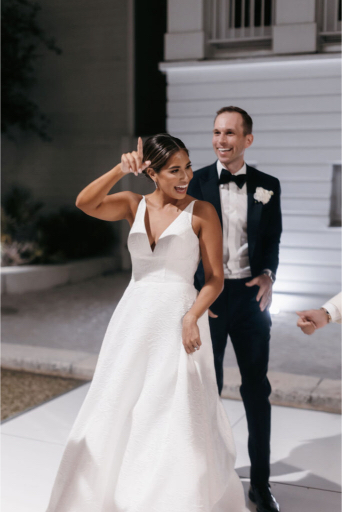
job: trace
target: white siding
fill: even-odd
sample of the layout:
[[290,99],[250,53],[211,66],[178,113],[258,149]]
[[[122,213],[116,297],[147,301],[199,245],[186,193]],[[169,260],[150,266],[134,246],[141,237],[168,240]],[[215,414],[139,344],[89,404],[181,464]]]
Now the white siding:
[[275,291],[291,293],[333,294],[340,290],[341,228],[329,228],[329,217],[332,171],[333,164],[341,161],[340,135],[340,92],[341,88],[339,57],[316,57],[244,62],[230,61],[161,65],[168,79],[168,131],[183,140],[190,150],[194,169],[210,164],[216,159],[211,146],[211,134],[215,112],[223,106],[236,105],[248,111],[254,122],[254,144],[246,153],[246,161],[262,170],[280,179],[282,188],[283,232],[280,255],[280,264]]

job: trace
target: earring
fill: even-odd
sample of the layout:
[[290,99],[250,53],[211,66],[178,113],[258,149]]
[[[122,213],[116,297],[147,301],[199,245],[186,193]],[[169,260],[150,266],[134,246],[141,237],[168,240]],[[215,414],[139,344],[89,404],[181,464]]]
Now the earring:
[[155,187],[157,189],[158,189],[158,185],[156,181],[154,181]]

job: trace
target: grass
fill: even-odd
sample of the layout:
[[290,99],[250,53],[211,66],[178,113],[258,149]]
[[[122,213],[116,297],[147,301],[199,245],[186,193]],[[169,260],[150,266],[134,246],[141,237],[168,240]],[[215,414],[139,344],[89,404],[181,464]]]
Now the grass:
[[1,371],[1,421],[7,419],[31,408],[39,405],[49,400],[75,388],[87,382],[82,380],[53,376],[49,376],[22,371],[3,369]]

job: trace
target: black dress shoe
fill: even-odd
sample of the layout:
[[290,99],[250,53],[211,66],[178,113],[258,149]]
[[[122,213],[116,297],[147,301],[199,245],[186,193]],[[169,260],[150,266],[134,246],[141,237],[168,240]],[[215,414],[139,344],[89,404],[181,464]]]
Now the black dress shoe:
[[280,508],[275,498],[272,494],[269,485],[263,486],[259,486],[251,485],[249,491],[248,495],[250,500],[257,505],[257,512],[280,512]]

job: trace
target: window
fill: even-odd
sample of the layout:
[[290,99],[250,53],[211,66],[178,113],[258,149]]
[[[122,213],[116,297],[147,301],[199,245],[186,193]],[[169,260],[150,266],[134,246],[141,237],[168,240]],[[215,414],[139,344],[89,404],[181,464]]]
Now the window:
[[320,0],[318,6],[318,22],[319,38],[321,49],[327,51],[341,51],[340,47],[341,39],[341,0]]
[[271,48],[272,28],[274,17],[274,0],[211,0],[211,37],[209,43],[217,47],[220,47],[239,44],[242,47],[249,43],[248,47],[259,48]]
[[341,164],[333,165],[332,189],[330,211],[330,227],[341,227]]

